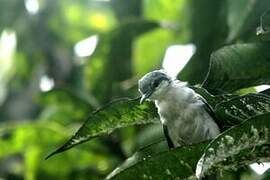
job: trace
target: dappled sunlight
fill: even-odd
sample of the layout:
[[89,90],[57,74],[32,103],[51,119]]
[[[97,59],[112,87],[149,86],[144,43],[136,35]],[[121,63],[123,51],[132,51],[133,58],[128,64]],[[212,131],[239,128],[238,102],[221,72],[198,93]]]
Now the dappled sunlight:
[[92,36],[91,36],[87,38],[82,40],[75,44],[74,49],[74,53],[75,51],[76,56],[81,57],[86,57],[91,56],[94,52],[98,43],[98,35],[94,35]]
[[187,63],[195,52],[196,48],[193,44],[188,44],[186,45],[173,45],[167,48],[163,62],[162,66],[172,77],[176,77],[178,73],[182,70]]
[[2,31],[0,39],[0,54],[1,66],[3,62],[4,63],[8,63],[11,59],[14,54],[17,42],[16,35],[16,33],[15,32],[11,30],[6,29]]
[[101,30],[107,30],[109,28],[110,24],[108,21],[110,20],[106,17],[106,15],[100,13],[96,13],[92,15],[89,18],[89,24],[94,27]]
[[263,91],[269,88],[270,88],[270,85],[258,85],[260,86],[255,86],[256,91],[259,92]]
[[4,29],[1,34],[0,41],[0,104],[2,103],[5,97],[6,93],[6,87],[9,79],[14,71],[13,64],[14,63],[13,58],[16,51],[17,40],[16,33],[12,30]]
[[270,168],[270,163],[266,163],[268,162],[264,163],[259,163],[261,164],[255,163],[250,165],[250,166],[252,169],[253,170],[258,174],[261,175]]
[[46,75],[45,75],[41,77],[40,83],[40,87],[41,91],[46,92],[51,90],[52,89],[53,89],[55,82],[54,84],[54,80]]
[[28,13],[33,15],[38,13],[39,9],[39,1],[37,0],[25,0],[25,7],[28,12]]

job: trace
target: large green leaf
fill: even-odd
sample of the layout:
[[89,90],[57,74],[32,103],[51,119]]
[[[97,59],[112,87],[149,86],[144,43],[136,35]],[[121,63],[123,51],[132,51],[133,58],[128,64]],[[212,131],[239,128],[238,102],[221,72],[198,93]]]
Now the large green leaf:
[[215,96],[210,93],[205,89],[200,87],[196,87],[192,86],[194,87],[189,87],[191,88],[197,93],[201,95],[212,108],[213,109],[219,104],[223,102],[227,101],[235,97],[237,97],[237,95],[231,94],[215,95]]
[[[195,145],[178,148],[168,151],[163,152],[153,155],[149,155],[142,158],[137,159],[137,162],[128,167],[124,166],[125,167],[121,166],[108,176],[109,179],[130,179],[134,180],[139,179],[184,179],[192,177],[194,178],[195,167],[197,162],[199,158],[203,153],[204,148],[206,147],[207,143],[194,144]],[[136,157],[136,155],[132,158]]]
[[243,165],[247,165],[253,162],[261,162],[270,160],[270,144],[269,146],[270,135],[269,131],[270,125],[270,113],[260,115],[256,116],[246,121],[241,124],[229,129],[221,134],[210,143],[205,150],[204,154],[201,158],[197,165],[196,172],[197,177],[200,178],[206,175],[218,170],[225,170],[238,168]]
[[267,96],[263,94],[257,93],[259,94],[255,94],[251,93],[253,94],[248,94],[243,96],[237,97],[235,97],[219,104],[214,108],[214,112],[216,116],[218,121],[222,124],[227,126],[228,127],[238,124],[252,117],[262,114],[269,113],[270,111],[270,97]]
[[210,68],[207,76],[202,86],[214,94],[220,93],[225,91],[230,92],[243,88],[262,84],[266,84],[270,82],[270,76],[269,72],[270,64],[270,43],[259,43],[255,44],[238,44],[225,47],[213,53],[211,56]]
[[153,103],[148,103],[140,104],[138,99],[130,99],[124,98],[126,99],[120,99],[112,102],[91,114],[90,115],[81,127],[72,138],[65,143],[65,144],[46,157],[48,158],[55,154],[65,151],[77,145],[87,141],[93,138],[101,135],[108,134],[115,130],[119,128],[125,127],[133,125],[144,124],[156,122],[160,122],[157,119],[157,111]]
[[270,94],[269,89],[259,93],[250,93],[242,96],[230,94],[217,95],[215,96],[211,94],[203,88],[195,87],[191,88],[199,94],[205,99],[212,110],[216,118],[216,122],[220,125],[221,129],[224,130],[232,126],[239,124],[249,118],[262,114],[270,112],[270,98],[269,94]]

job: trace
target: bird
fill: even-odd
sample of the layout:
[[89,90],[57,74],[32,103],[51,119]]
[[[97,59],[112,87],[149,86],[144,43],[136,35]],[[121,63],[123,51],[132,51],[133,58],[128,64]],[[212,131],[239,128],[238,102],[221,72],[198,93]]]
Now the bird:
[[141,104],[145,101],[153,101],[158,110],[158,112],[163,129],[169,148],[173,148],[177,147],[201,142],[215,138],[220,132],[219,126],[216,122],[212,112],[204,98],[191,89],[187,82],[183,82],[172,77],[171,78],[165,70],[161,69],[159,70],[155,70],[144,75],[138,82],[138,89],[141,94],[140,102]]

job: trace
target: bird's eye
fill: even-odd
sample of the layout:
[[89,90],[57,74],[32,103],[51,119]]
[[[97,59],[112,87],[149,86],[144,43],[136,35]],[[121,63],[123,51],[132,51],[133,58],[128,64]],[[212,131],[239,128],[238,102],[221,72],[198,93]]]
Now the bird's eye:
[[154,88],[158,87],[159,83],[159,81],[155,81],[154,80],[153,85]]

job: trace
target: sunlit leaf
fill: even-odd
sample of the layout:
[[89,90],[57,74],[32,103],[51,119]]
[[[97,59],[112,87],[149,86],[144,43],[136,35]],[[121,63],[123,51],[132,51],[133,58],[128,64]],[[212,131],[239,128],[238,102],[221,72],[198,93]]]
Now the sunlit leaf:
[[270,59],[270,44],[266,43],[260,43],[256,44],[239,44],[235,45],[227,46],[215,52],[211,55],[210,68],[207,76],[202,86],[212,93],[231,92],[243,88],[258,85],[270,83],[270,76],[269,72],[270,64],[269,57]]
[[77,145],[87,141],[93,138],[101,135],[108,134],[117,129],[133,125],[144,124],[158,122],[157,117],[157,111],[154,105],[150,103],[139,104],[139,100],[137,99],[129,100],[131,99],[121,99],[115,101],[92,113],[87,119],[81,127],[72,138],[65,143],[65,144],[46,157],[48,158],[55,154],[65,151]]
[[207,147],[204,154],[201,158],[197,165],[196,174],[198,178],[200,178],[206,175],[218,170],[235,169],[245,165],[252,164],[250,163],[255,162],[270,161],[270,148],[269,144],[270,136],[269,130],[270,126],[269,119],[270,121],[270,113],[266,113],[252,118],[246,121],[241,124],[229,129],[221,134],[210,143]]

